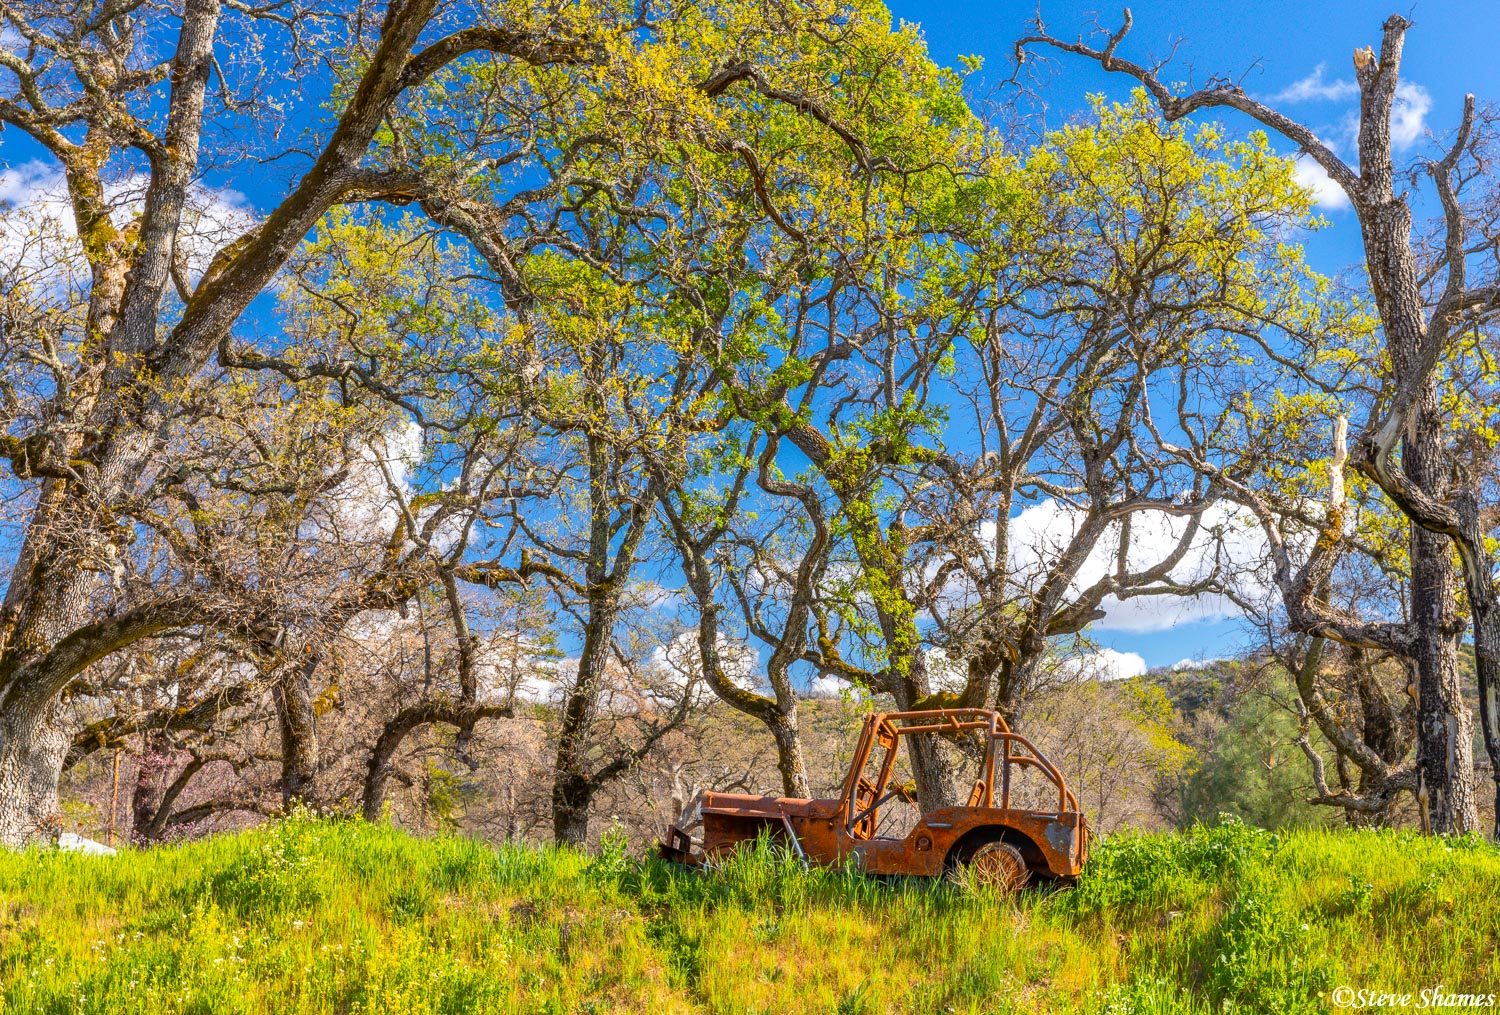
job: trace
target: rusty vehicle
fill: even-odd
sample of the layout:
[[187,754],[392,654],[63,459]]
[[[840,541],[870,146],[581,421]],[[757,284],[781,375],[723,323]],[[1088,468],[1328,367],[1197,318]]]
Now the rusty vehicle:
[[[695,815],[673,827],[659,851],[664,858],[695,866],[706,866],[765,835],[811,864],[850,862],[873,874],[935,876],[966,870],[977,881],[1010,891],[1044,880],[1075,881],[1086,861],[1090,840],[1089,828],[1076,798],[1057,769],[1026,737],[1012,731],[999,713],[985,708],[876,713],[866,718],[840,795],[833,799],[798,799],[722,793],[704,793]],[[903,743],[920,736],[943,738],[979,763],[966,804],[920,812],[912,783],[898,779],[898,761]],[[881,818],[895,807],[907,812],[908,822],[893,828]],[[689,832],[702,819],[701,843],[695,845]]]

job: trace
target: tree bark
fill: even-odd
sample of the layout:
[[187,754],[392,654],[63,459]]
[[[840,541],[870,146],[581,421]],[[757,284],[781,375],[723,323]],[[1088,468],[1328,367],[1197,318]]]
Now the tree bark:
[[476,723],[485,718],[509,717],[514,713],[510,705],[481,705],[470,702],[455,704],[439,701],[425,701],[401,711],[386,724],[372,751],[366,771],[362,796],[362,812],[366,821],[373,822],[380,820],[385,800],[384,790],[391,772],[391,762],[408,735],[422,726],[440,722],[451,725],[462,731],[472,731]]
[[[1417,800],[1426,827],[1435,834],[1460,834],[1479,829],[1472,747],[1472,720],[1459,683],[1457,650],[1460,626],[1454,614],[1456,578],[1449,538],[1412,523],[1410,537],[1412,622],[1415,628],[1414,654],[1417,673]],[[1412,482],[1426,491],[1440,488],[1448,467],[1436,434],[1436,388],[1428,392],[1414,417],[1404,448],[1403,469]]]
[[555,776],[552,796],[554,836],[558,843],[581,845],[586,841],[589,812],[598,787],[589,770],[587,754],[592,723],[608,665],[610,644],[619,607],[610,593],[596,594],[591,581],[587,626],[575,681],[564,703],[555,759]]
[[[1465,578],[1472,613],[1481,728],[1491,768],[1494,814],[1490,837],[1500,843],[1500,598],[1495,587],[1488,555],[1470,552],[1463,554]],[[1477,499],[1472,491],[1466,491],[1458,497],[1457,510],[1467,537],[1460,542],[1460,547],[1483,547],[1485,543],[1478,519]]]
[[313,806],[316,802],[317,782],[321,758],[315,711],[312,701],[310,682],[318,661],[315,656],[311,661],[290,668],[281,679],[273,684],[272,691],[279,724],[282,750],[281,783],[283,809],[290,809],[298,800]]
[[795,704],[789,710],[779,715],[768,725],[777,749],[777,766],[783,780],[783,792],[790,798],[807,798],[811,795],[801,743]]
[[586,777],[581,777],[576,773],[559,771],[555,781],[552,796],[554,837],[556,842],[580,846],[587,842],[589,817],[595,788]]
[[[937,736],[918,735],[907,737],[910,761],[917,790],[918,802],[923,812],[954,805],[957,801],[954,790],[952,768]],[[889,688],[899,710],[921,709],[924,705],[918,695],[924,696],[929,693],[924,657],[920,648],[914,648],[908,660],[904,679],[892,683]]]
[[14,847],[39,839],[53,841],[62,829],[57,787],[63,759],[71,743],[71,739],[56,713],[56,705],[50,703],[46,708],[8,709],[0,716],[0,843]]

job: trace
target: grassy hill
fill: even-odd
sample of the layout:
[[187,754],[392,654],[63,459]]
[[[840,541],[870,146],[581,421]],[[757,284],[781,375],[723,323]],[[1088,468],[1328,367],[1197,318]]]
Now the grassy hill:
[[1107,841],[1078,889],[1004,899],[949,883],[887,883],[840,871],[808,871],[762,851],[705,876],[634,858],[616,838],[597,856],[562,850],[488,846],[456,838],[417,839],[382,825],[293,819],[251,833],[111,857],[50,853],[0,856],[0,991],[6,1012],[974,1012],[1308,1012],[1326,1010],[1334,986],[1479,993],[1500,989],[1500,851],[1478,840],[1428,841],[1407,833],[1303,831],[1278,836],[1237,824]]

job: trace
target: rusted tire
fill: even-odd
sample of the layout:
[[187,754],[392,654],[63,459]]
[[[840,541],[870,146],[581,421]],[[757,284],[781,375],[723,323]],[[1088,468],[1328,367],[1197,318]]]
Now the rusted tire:
[[1030,877],[1030,872],[1020,850],[1005,842],[996,841],[980,845],[961,861],[961,866],[976,883],[1006,892],[1018,891],[1026,886]]

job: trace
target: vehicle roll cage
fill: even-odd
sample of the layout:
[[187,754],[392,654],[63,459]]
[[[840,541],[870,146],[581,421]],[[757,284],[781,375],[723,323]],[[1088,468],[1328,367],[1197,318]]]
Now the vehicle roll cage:
[[[1080,811],[1078,801],[1055,766],[1029,739],[1011,730],[998,711],[976,708],[878,713],[867,717],[842,791],[848,834],[857,838],[872,838],[881,806],[896,798],[916,803],[906,786],[889,786],[901,738],[924,733],[958,737],[975,730],[985,738],[985,752],[978,779],[973,786],[966,806],[995,808],[995,780],[997,761],[1000,775],[1000,810],[1011,810],[1012,769],[1035,768],[1058,789],[1058,813]],[[878,747],[886,751],[874,782],[863,774],[872,753]]]

